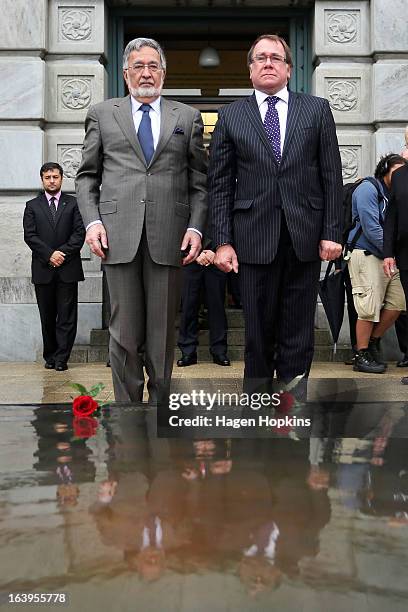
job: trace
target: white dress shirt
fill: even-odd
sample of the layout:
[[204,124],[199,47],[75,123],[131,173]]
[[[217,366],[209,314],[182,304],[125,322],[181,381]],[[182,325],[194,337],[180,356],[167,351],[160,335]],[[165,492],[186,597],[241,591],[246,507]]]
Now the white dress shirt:
[[[283,151],[286,129],[288,109],[289,93],[287,87],[285,87],[273,95],[280,98],[275,107],[278,113],[280,128],[280,139],[281,155]],[[271,95],[260,91],[255,90],[255,94],[262,121],[263,123],[268,107],[267,98]]]

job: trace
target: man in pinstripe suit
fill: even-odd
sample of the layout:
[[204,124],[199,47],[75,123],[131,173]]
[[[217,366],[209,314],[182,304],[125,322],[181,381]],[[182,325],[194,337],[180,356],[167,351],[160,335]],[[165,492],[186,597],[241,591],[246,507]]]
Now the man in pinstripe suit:
[[212,236],[217,247],[215,264],[225,272],[240,270],[240,282],[246,329],[244,389],[248,392],[268,385],[275,373],[284,384],[300,375],[307,377],[311,366],[314,347],[314,320],[321,260],[333,260],[341,254],[342,183],[340,158],[334,122],[327,100],[308,95],[289,92],[287,86],[292,67],[291,51],[285,41],[276,35],[262,35],[255,41],[248,54],[249,73],[255,90],[253,95],[221,109],[211,142],[209,180],[209,199],[212,221]]

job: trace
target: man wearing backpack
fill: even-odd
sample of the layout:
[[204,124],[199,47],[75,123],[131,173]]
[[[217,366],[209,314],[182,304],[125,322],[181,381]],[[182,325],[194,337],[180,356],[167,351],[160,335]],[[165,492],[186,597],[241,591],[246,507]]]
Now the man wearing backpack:
[[406,163],[400,155],[390,154],[380,159],[375,171],[376,185],[371,177],[363,181],[354,191],[352,197],[352,212],[353,226],[349,233],[347,247],[350,254],[349,267],[354,303],[358,316],[356,325],[357,353],[353,369],[364,373],[384,373],[386,366],[381,355],[380,346],[381,338],[388,328],[392,326],[402,310],[405,310],[405,301],[398,271],[394,270],[391,279],[386,276],[382,268],[383,252],[383,227],[392,173]]

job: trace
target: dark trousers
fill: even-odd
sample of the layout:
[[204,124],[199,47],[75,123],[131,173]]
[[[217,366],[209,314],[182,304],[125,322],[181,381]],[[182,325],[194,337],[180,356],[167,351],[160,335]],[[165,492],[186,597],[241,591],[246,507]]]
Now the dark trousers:
[[109,329],[110,335],[109,352],[115,399],[121,402],[142,402],[145,379],[144,367],[148,377],[147,387],[149,394],[149,403],[154,404],[164,401],[169,390],[174,357],[174,334],[176,314],[179,303],[179,268],[155,263],[150,254],[144,229],[142,238],[134,260],[129,263],[105,265],[105,271],[109,289],[111,312]]
[[276,370],[277,377],[284,382],[288,382],[298,375],[309,375],[314,349],[314,323],[321,261],[302,262],[296,257],[283,216],[280,241],[276,257],[271,264],[240,264],[240,288],[245,321],[245,356],[244,389],[249,392],[269,384]]
[[67,283],[61,282],[56,275],[52,282],[47,284],[35,284],[35,292],[40,315],[43,341],[43,356],[46,362],[53,362],[67,363],[76,337],[77,327],[78,282]]
[[225,355],[227,351],[227,322],[224,304],[227,275],[212,265],[205,267],[194,262],[183,269],[182,305],[178,341],[178,346],[184,354],[191,355],[195,353],[198,344],[199,324],[198,317],[201,298],[201,290],[204,286],[206,303],[208,310],[210,352],[214,355]]
[[[401,313],[399,317],[395,322],[395,326],[399,347],[403,354],[408,354],[408,315],[405,313]],[[406,303],[408,306],[408,270],[400,270],[400,278],[402,286],[404,291]]]

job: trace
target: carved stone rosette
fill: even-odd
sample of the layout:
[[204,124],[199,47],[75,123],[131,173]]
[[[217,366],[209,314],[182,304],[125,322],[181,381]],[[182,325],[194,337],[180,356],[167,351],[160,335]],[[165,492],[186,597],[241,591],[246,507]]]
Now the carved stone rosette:
[[75,41],[81,41],[90,40],[92,33],[92,18],[90,10],[81,9],[63,10],[62,8],[60,16],[60,35],[62,40]]
[[82,77],[82,78],[75,77],[71,78],[61,78],[61,101],[63,108],[71,110],[81,110],[89,107],[92,98],[91,83],[91,78]]
[[357,42],[359,28],[360,12],[356,11],[343,12],[337,11],[326,11],[326,30],[328,41],[332,43],[348,44]]
[[64,170],[64,175],[66,178],[73,179],[75,178],[81,161],[81,147],[76,145],[58,145],[58,154],[58,161],[62,166]]
[[349,112],[355,110],[357,107],[359,102],[358,79],[327,79],[327,95],[330,105],[333,110],[344,112]]
[[353,146],[339,146],[340,152],[342,168],[343,179],[346,181],[351,181],[357,179],[359,175],[359,147]]

